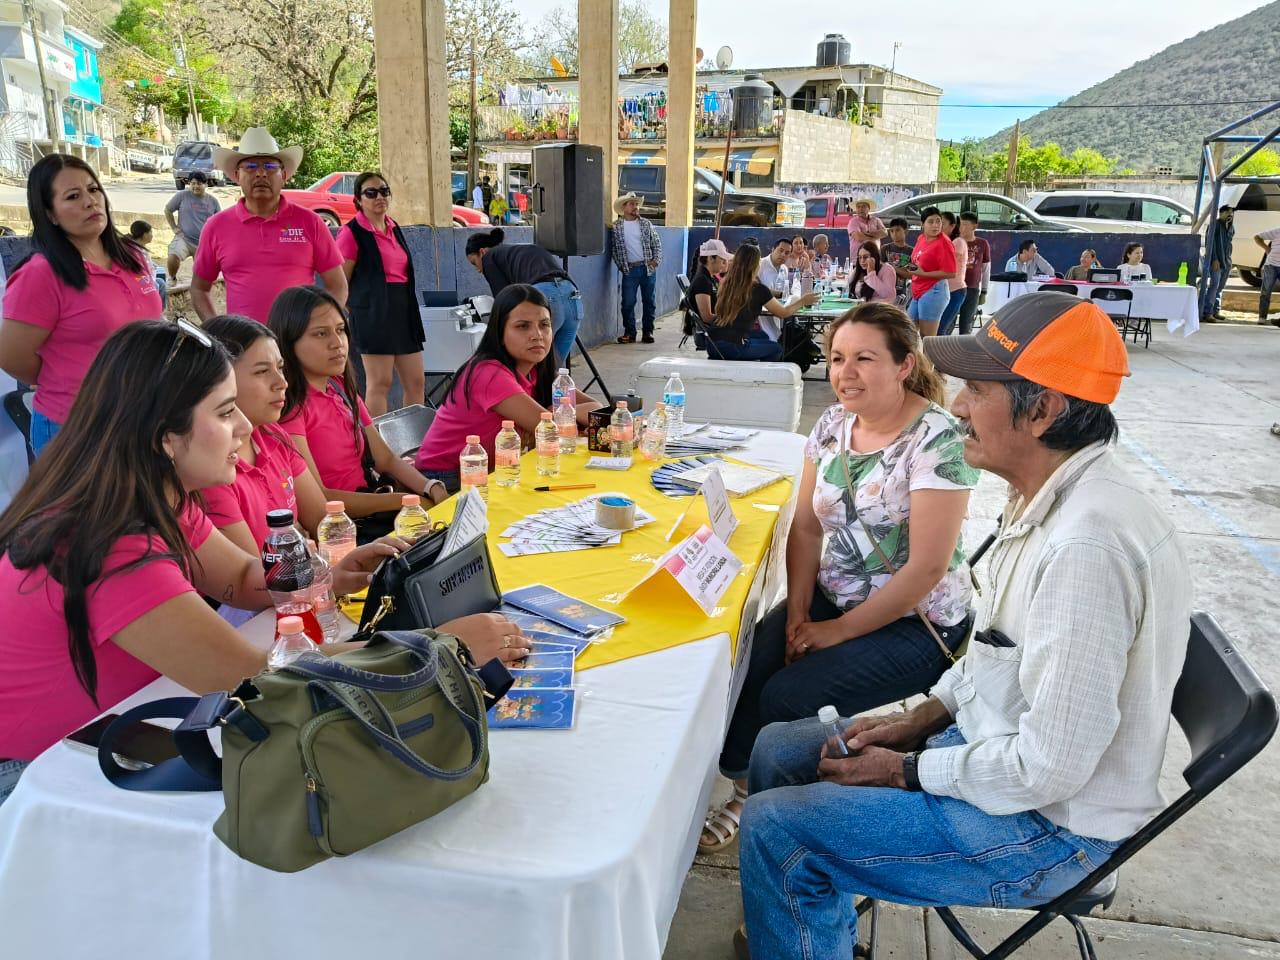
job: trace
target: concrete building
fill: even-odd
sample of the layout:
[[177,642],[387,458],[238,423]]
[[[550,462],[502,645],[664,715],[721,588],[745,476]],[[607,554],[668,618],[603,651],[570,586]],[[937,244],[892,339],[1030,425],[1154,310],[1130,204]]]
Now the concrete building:
[[30,0],[33,25],[39,36],[45,79],[52,102],[54,131],[50,131],[44,104],[35,42],[21,2],[17,0],[1,0],[0,9],[0,166],[22,175],[35,159],[54,148],[55,137],[62,138],[63,104],[77,78],[76,55],[65,36],[67,7],[58,0]]
[[[694,114],[695,165],[718,171],[722,166],[726,132],[733,114],[735,97],[749,96],[751,78],[767,84],[771,100],[748,130],[734,133],[730,169],[735,185],[744,189],[770,190],[782,184],[820,183],[928,183],[936,178],[938,152],[936,134],[941,89],[872,64],[847,64],[731,70],[697,71]],[[478,138],[484,161],[506,167],[518,185],[534,144],[575,141],[578,135],[579,81],[575,76],[526,79],[509,85],[502,93],[502,104],[478,107]],[[620,163],[666,163],[667,76],[665,63],[645,72],[618,78],[617,132]]]
[[98,61],[98,52],[102,47],[102,43],[90,35],[72,27],[66,27],[64,33],[67,45],[72,49],[75,60],[76,75],[71,84],[69,96],[61,104],[65,152],[75,154],[101,170],[106,169],[107,143],[111,138],[112,125],[103,107],[102,84]]

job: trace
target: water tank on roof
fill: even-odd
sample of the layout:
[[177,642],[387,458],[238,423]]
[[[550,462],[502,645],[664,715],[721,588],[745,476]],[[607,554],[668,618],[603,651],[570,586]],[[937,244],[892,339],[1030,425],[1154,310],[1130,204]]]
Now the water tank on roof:
[[774,89],[758,75],[747,75],[743,82],[731,88],[733,104],[735,136],[750,136],[762,129],[772,125]]
[[852,54],[851,43],[841,34],[832,33],[825,36],[823,41],[818,44],[817,55],[817,67],[841,66],[852,64]]

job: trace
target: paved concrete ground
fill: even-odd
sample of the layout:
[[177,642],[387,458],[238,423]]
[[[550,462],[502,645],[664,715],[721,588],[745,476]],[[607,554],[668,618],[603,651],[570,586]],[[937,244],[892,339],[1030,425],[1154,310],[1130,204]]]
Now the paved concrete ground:
[[[1272,686],[1280,686],[1280,645],[1275,642],[1275,577],[1280,574],[1280,440],[1268,431],[1280,414],[1280,329],[1217,323],[1187,339],[1171,338],[1159,324],[1150,350],[1130,346],[1131,376],[1115,407],[1122,426],[1121,456],[1175,521],[1193,568],[1196,606],[1214,614]],[[1090,921],[1101,958],[1280,958],[1280,833],[1275,826],[1280,807],[1280,750],[1274,746],[1122,870],[1118,900],[1104,918]],[[727,960],[733,956],[729,938],[741,918],[736,848],[699,860],[688,876],[664,960]],[[896,908],[888,915],[881,940],[884,957],[945,959],[961,956],[935,918],[926,923],[920,910]],[[656,345],[605,345],[592,352],[612,391],[624,393],[642,360],[674,352],[680,335],[676,316],[661,318]],[[1061,920],[1018,953],[1032,960],[1076,957],[1068,926]],[[971,504],[971,536],[989,527],[1003,500],[1002,483],[986,475]],[[1018,918],[993,911],[966,911],[982,941],[990,944]],[[1174,733],[1164,779],[1166,794],[1180,792],[1180,771],[1189,754],[1180,733]],[[806,382],[801,430],[806,432],[831,399],[828,386]]]

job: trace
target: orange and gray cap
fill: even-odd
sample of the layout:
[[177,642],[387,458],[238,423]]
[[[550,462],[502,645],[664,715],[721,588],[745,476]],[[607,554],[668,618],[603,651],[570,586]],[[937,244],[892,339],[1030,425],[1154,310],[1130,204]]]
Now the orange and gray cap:
[[1016,298],[999,309],[987,324],[971,335],[926,337],[923,341],[924,352],[941,372],[960,378],[977,381],[1012,381],[1024,379],[1082,400],[1110,404],[1117,396],[1122,378],[1129,375],[1126,347],[1109,316],[1096,304],[1068,294],[1052,292],[1036,292]]

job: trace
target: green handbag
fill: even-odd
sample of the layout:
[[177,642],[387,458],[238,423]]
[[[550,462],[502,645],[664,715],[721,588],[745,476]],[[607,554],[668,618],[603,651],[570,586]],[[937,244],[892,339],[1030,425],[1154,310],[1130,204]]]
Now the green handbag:
[[[98,757],[105,773],[122,788],[144,790],[223,789],[225,809],[214,825],[214,832],[236,855],[274,871],[295,872],[333,856],[349,855],[432,816],[473,792],[487,779],[489,759],[483,687],[462,644],[453,636],[425,630],[377,632],[366,646],[331,658],[312,651],[275,672],[265,672],[241,684],[234,693],[160,701],[130,710],[112,725],[122,728],[147,717],[180,715],[195,704],[173,736],[182,756],[140,772],[123,771],[111,758],[112,729],[105,731]],[[206,731],[216,725],[222,728],[221,777]]]

